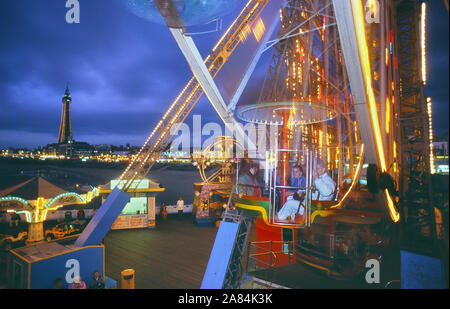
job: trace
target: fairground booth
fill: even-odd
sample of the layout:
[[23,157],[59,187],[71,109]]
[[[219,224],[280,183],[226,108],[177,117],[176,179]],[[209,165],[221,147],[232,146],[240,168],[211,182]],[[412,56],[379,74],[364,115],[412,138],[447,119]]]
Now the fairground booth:
[[[111,229],[148,228],[155,227],[155,215],[156,211],[155,202],[155,198],[158,193],[162,192],[166,189],[161,187],[158,183],[154,182],[149,179],[134,180],[134,182],[126,192],[131,196],[129,203],[125,207],[113,225]],[[120,185],[119,180],[111,180],[111,182],[103,186],[99,186],[99,193],[102,197],[102,203],[105,201],[107,196],[116,186]]]

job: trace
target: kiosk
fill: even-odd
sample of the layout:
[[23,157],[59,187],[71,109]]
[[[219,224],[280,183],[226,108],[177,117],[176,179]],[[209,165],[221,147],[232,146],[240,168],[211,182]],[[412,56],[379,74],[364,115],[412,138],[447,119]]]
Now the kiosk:
[[[151,228],[155,227],[155,215],[156,211],[155,204],[155,197],[159,192],[163,192],[166,188],[161,188],[159,184],[148,179],[140,179],[134,181],[127,192],[131,197],[129,202],[116,220],[111,228],[112,230],[138,228]],[[104,186],[99,187],[99,193],[102,197],[102,204],[108,195],[112,190],[115,187],[119,184],[119,180],[110,180],[112,181]]]

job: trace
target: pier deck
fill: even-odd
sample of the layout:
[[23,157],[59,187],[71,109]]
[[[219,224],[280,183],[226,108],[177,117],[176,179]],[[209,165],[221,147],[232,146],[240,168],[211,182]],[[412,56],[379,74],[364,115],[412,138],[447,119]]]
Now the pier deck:
[[135,286],[139,289],[196,289],[200,287],[217,231],[217,227],[199,227],[193,224],[191,214],[185,214],[179,221],[176,215],[169,215],[166,222],[157,219],[157,227],[153,229],[119,230],[110,231],[104,240],[106,260],[106,275],[120,282],[120,271],[129,268],[135,269]]

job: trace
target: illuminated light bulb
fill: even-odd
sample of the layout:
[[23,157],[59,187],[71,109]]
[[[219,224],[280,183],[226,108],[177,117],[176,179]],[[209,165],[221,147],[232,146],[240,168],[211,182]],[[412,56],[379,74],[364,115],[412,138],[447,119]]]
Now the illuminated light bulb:
[[429,124],[429,148],[430,148],[429,152],[430,162],[430,173],[433,174],[435,173],[434,155],[433,152],[433,139],[432,120],[432,107],[431,98],[429,97],[426,99],[427,103],[427,108]]
[[426,3],[422,1],[421,6],[421,36],[420,34],[421,42],[421,52],[422,72],[422,78],[423,84],[426,84],[427,77],[426,74]]

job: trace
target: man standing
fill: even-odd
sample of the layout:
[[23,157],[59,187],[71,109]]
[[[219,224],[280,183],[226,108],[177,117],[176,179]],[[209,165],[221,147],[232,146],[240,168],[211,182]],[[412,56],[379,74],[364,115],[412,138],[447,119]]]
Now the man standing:
[[184,210],[184,202],[181,196],[180,197],[178,201],[177,202],[178,216],[180,219]]

